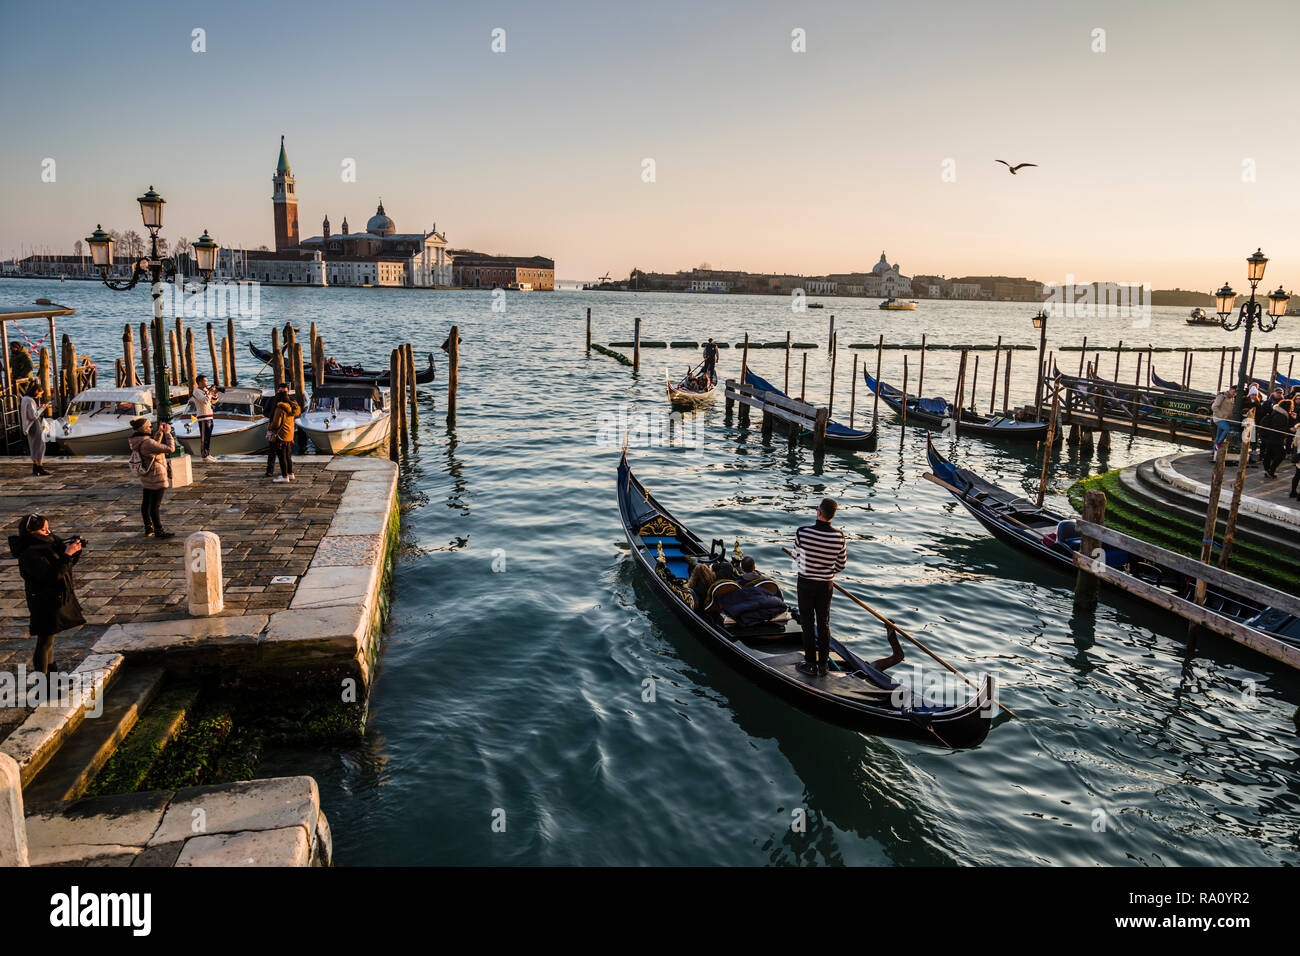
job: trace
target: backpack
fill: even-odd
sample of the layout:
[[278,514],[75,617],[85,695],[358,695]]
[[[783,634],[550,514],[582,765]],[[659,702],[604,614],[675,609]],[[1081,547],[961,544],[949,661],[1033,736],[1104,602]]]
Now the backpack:
[[150,472],[154,463],[155,456],[151,455],[146,458],[140,454],[139,445],[134,445],[127,461],[127,468],[130,474],[135,477],[142,477]]

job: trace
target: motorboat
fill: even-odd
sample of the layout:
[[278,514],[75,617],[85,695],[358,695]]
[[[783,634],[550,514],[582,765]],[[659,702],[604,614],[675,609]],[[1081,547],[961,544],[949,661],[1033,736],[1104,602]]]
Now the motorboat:
[[46,440],[59,443],[68,453],[77,456],[124,455],[129,453],[128,442],[132,433],[131,420],[144,417],[152,421],[156,419],[153,390],[147,386],[121,388],[91,388],[78,393],[69,405],[64,416],[56,420],[48,420],[44,426]]
[[[256,388],[231,387],[221,389],[213,406],[213,431],[209,445],[209,453],[214,456],[255,454],[265,451],[269,444],[266,437],[269,422],[262,410],[263,390]],[[196,456],[201,454],[201,435],[192,400],[182,411],[174,427],[174,432],[189,453]]]
[[350,384],[326,384],[314,390],[308,410],[298,418],[297,424],[321,453],[335,455],[360,454],[381,446],[387,441],[391,422],[390,412],[381,389],[374,385]]
[[900,300],[890,296],[879,304],[879,308],[883,310],[917,310],[917,302],[909,300]]

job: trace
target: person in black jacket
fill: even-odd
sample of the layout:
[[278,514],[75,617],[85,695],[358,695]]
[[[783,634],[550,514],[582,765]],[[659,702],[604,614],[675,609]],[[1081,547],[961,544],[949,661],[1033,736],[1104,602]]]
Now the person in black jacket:
[[33,513],[20,520],[18,534],[9,537],[10,551],[18,560],[30,614],[30,633],[37,638],[33,664],[36,670],[48,674],[52,666],[54,634],[86,623],[74,589],[71,570],[83,548],[80,537],[66,542],[51,533],[48,522],[44,516]]

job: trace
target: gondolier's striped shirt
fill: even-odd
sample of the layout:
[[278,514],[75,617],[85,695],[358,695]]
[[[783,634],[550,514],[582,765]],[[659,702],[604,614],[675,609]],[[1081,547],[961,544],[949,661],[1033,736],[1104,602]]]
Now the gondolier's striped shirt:
[[821,581],[832,581],[836,573],[845,569],[847,558],[846,540],[842,532],[823,521],[817,521],[814,525],[798,528],[795,537],[795,552],[798,556],[799,572],[800,577]]

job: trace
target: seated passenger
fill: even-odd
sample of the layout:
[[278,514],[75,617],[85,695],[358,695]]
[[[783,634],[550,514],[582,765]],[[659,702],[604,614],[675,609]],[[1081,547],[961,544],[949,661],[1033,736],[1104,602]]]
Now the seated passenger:
[[756,560],[751,556],[745,555],[740,562],[740,574],[737,580],[743,585],[747,585],[764,578],[756,569]]
[[327,371],[333,372],[337,372],[341,371],[341,367],[334,357],[329,357],[326,361],[325,366]]
[[695,596],[696,601],[695,605],[696,609],[702,612],[704,607],[708,602],[708,591],[717,579],[712,568],[706,564],[698,563],[693,566],[688,582],[688,587]]

